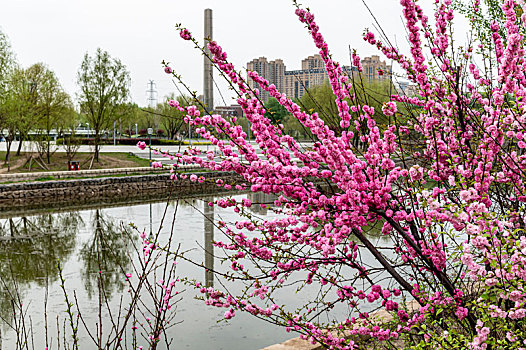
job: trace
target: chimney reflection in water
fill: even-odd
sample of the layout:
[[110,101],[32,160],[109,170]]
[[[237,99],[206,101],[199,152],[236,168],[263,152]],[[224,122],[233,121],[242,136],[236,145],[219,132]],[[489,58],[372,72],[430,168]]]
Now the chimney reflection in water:
[[208,205],[209,201],[213,201],[213,198],[203,200],[204,206],[204,241],[205,255],[204,259],[205,269],[205,281],[206,287],[213,287],[214,281],[213,271],[214,265],[214,248],[212,243],[214,239],[214,207]]

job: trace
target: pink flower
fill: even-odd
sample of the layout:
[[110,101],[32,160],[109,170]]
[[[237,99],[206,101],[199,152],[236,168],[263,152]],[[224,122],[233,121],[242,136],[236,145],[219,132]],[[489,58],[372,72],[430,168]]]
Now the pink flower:
[[225,312],[224,317],[226,319],[230,319],[234,317],[235,316],[235,312],[231,307],[231,309]]
[[422,179],[423,175],[423,169],[417,165],[410,167],[409,173],[410,177],[413,182]]
[[198,179],[197,175],[193,174],[191,176],[190,174],[190,179],[193,183],[194,182]]
[[471,196],[470,192],[466,190],[461,190],[463,191],[460,191],[459,195],[461,199],[461,200],[466,201],[468,201],[471,197]]
[[468,310],[466,308],[462,307],[458,307],[455,313],[457,317],[461,320],[465,318],[468,314]]
[[189,40],[191,39],[191,35],[189,31],[186,29],[182,29],[180,32],[180,36],[185,40]]
[[165,73],[170,74],[173,72],[172,68],[168,66],[164,68]]
[[397,106],[395,102],[390,101],[390,102],[385,103],[382,107],[382,111],[384,115],[389,116],[390,116],[394,115],[397,111]]
[[157,161],[156,162],[152,162],[152,168],[162,168],[163,166],[161,162]]
[[142,150],[144,150],[146,147],[147,146],[145,142],[141,141],[137,143],[137,147],[141,149]]

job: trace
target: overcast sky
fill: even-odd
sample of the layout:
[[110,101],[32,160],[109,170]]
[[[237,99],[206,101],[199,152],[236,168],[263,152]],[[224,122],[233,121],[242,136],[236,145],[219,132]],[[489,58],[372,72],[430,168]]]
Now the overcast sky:
[[[298,21],[294,13],[295,8],[289,0],[121,0],[3,0],[0,21],[1,30],[8,36],[19,63],[25,68],[36,62],[44,62],[56,73],[67,92],[74,96],[77,90],[76,74],[85,53],[93,54],[98,46],[109,52],[112,57],[119,58],[127,67],[131,74],[132,81],[131,92],[133,101],[142,106],[147,104],[147,83],[151,79],[156,82],[159,99],[175,90],[171,80],[162,70],[160,63],[163,59],[171,62],[174,69],[180,73],[193,90],[202,91],[202,56],[190,43],[181,39],[175,29],[175,23],[182,23],[199,38],[203,38],[203,10],[210,7],[213,11],[214,39],[221,45],[237,68],[244,68],[247,62],[256,57],[264,56],[270,59],[283,58],[287,69],[300,69],[301,59],[318,52],[302,23]],[[336,59],[344,64],[349,64],[348,46],[358,49],[360,56],[367,56],[378,52],[360,38],[365,27],[374,28],[373,19],[367,11],[361,0],[303,0],[302,4],[311,8]],[[401,19],[401,7],[398,0],[367,0],[368,4],[385,30],[401,47],[405,47],[404,31]],[[216,90],[215,105],[223,104]],[[219,88],[224,89],[225,85],[221,83]],[[227,98],[226,104],[233,103]]]

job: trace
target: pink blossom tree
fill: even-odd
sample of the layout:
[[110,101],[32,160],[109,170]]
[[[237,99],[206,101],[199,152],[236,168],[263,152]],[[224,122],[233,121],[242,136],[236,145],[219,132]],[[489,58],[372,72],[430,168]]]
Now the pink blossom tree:
[[[297,19],[305,25],[323,59],[338,108],[340,130],[331,130],[316,113],[309,114],[255,72],[247,74],[284,107],[315,137],[312,148],[306,148],[265,117],[264,106],[241,72],[236,71],[217,42],[208,42],[212,62],[234,88],[261,153],[257,153],[236,120],[214,115],[201,115],[196,106],[182,107],[172,101],[171,106],[187,113],[185,121],[194,126],[199,135],[215,144],[223,155],[218,161],[212,152],[201,158],[199,150],[169,156],[176,160],[173,178],[186,177],[177,173],[178,163],[194,163],[211,170],[235,172],[243,179],[235,188],[276,195],[272,209],[279,215],[272,219],[259,219],[249,211],[251,200],[219,199],[209,205],[232,208],[243,217],[232,225],[218,221],[225,238],[215,243],[230,261],[230,271],[217,271],[216,275],[245,282],[246,288],[238,293],[204,287],[192,281],[208,305],[224,308],[226,320],[235,316],[236,312],[246,312],[281,325],[331,349],[357,349],[365,336],[384,343],[386,348],[397,348],[402,340],[406,347],[471,349],[526,348],[526,242],[525,227],[526,69],[523,32],[526,22],[524,1],[505,0],[502,4],[503,18],[490,23],[491,39],[475,27],[465,47],[455,47],[451,31],[454,14],[450,0],[437,0],[432,23],[415,0],[401,0],[411,51],[406,55],[368,31],[363,38],[399,65],[418,90],[417,96],[393,95],[381,112],[390,120],[380,129],[375,120],[378,111],[358,101],[352,91],[359,77],[344,76],[341,65],[333,59],[312,13],[295,3]],[[311,294],[302,307],[294,309],[279,301],[283,291]],[[469,19],[485,18],[478,0],[474,0],[467,11]],[[181,37],[200,46],[187,28],[179,27]],[[380,308],[393,315],[391,321],[372,316]],[[357,138],[367,146],[357,149],[351,140]],[[354,65],[361,71],[359,55],[353,54]],[[166,72],[180,78],[166,63]],[[233,187],[218,180],[218,186]]]

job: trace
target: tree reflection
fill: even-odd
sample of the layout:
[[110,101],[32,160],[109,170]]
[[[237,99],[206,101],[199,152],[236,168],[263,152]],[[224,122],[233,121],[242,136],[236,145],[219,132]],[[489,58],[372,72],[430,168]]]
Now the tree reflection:
[[83,221],[79,214],[75,212],[60,214],[50,214],[31,217],[10,218],[5,220],[0,220],[0,316],[7,322],[11,322],[13,311],[12,303],[19,300],[32,282],[42,287],[57,280],[58,276],[57,262],[67,260],[73,252],[76,244],[76,234]]
[[113,222],[110,218],[102,214],[101,210],[95,210],[92,224],[93,234],[88,242],[84,243],[80,251],[80,258],[84,264],[84,268],[81,274],[88,296],[91,298],[93,294],[103,290],[106,294],[108,300],[115,291],[121,292],[125,285],[124,275],[131,266],[131,261],[130,252],[133,247],[132,243],[129,239],[135,239],[131,232],[122,226]]

